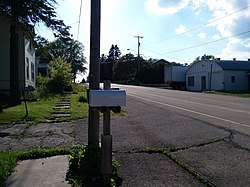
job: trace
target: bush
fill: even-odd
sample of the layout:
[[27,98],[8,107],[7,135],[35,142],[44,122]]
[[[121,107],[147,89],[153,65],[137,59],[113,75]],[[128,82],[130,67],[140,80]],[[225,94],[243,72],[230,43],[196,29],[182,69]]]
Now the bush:
[[50,63],[50,67],[49,69],[51,73],[51,77],[48,82],[47,86],[49,90],[53,92],[62,93],[66,87],[69,89],[72,83],[72,70],[70,64],[66,62],[65,58],[61,57],[56,57],[58,58],[54,58]]

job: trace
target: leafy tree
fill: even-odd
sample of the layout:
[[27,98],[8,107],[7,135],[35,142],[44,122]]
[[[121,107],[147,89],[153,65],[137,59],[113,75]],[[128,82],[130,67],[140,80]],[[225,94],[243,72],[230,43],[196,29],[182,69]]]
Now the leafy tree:
[[105,80],[113,80],[113,73],[114,65],[119,58],[121,54],[121,52],[118,46],[112,44],[108,55],[102,54],[100,58],[101,63],[100,70],[100,81],[103,82]]
[[71,64],[72,71],[74,78],[74,82],[78,73],[85,73],[87,69],[84,65],[85,63],[86,65],[86,59],[83,54],[84,48],[84,47],[81,42],[78,41],[68,37],[69,38],[60,37],[55,40],[55,41],[47,43],[42,40],[39,40],[43,42],[42,44],[40,41],[40,46],[37,50],[37,52],[36,52],[39,57],[44,58],[50,59],[62,56],[64,56],[65,60],[70,64]]
[[37,24],[42,22],[46,27],[51,28],[54,32],[55,36],[68,36],[69,34],[68,29],[70,28],[65,25],[63,21],[56,18],[56,14],[54,5],[56,4],[56,0],[38,0],[40,1],[34,0],[0,0],[0,14],[6,16],[10,18],[10,79],[10,105],[13,106],[21,103],[20,89],[19,82],[19,58],[18,60],[19,52],[18,48],[19,44],[18,40],[19,36],[18,35],[20,31],[31,31],[33,27]]
[[200,57],[201,56],[196,57],[194,61],[195,62],[197,62],[203,60],[213,60],[214,58],[214,56],[212,55],[208,55],[204,54],[204,55]]
[[118,60],[117,61],[114,67],[114,80],[119,82],[123,81],[124,82],[134,82],[135,84],[137,73],[137,57],[134,57],[134,55],[130,53],[123,56]]
[[58,58],[54,58],[50,63],[50,67],[49,69],[51,73],[51,78],[48,83],[48,87],[51,91],[58,92],[62,92],[66,86],[67,87],[70,86],[72,81],[72,72],[70,64],[66,62],[65,58],[63,57],[56,57]]

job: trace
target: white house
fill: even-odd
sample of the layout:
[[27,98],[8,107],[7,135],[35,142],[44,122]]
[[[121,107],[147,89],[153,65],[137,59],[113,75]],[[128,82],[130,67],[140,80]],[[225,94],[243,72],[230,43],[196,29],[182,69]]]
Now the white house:
[[214,60],[204,60],[195,62],[190,65],[186,73],[186,86],[187,90],[192,91],[215,90],[220,91],[239,92],[250,91],[250,60],[246,61],[237,61],[236,59],[232,60],[224,60],[216,59]]
[[[33,39],[35,33],[31,30],[30,32],[25,31],[21,31],[18,33],[19,37],[19,73],[19,82],[20,88],[30,86],[35,88],[35,50],[36,44]],[[9,95],[10,87],[10,19],[4,16],[0,16],[0,26],[1,24],[0,33],[0,94],[2,94]]]

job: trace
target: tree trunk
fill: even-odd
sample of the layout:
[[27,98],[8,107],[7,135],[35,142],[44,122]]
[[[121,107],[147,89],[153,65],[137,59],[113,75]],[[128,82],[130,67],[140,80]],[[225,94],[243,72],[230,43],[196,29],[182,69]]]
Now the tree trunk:
[[18,30],[17,26],[15,23],[11,23],[10,30],[10,94],[9,105],[12,106],[19,105],[21,102],[20,86],[19,79],[19,57],[18,44],[19,46]]

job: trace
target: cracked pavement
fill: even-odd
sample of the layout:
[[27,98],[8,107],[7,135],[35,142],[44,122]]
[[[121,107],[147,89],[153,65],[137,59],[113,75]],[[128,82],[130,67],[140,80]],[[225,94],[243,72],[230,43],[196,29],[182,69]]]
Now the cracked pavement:
[[[205,186],[204,181],[210,182],[206,186],[250,186],[250,137],[239,132],[216,126],[207,122],[193,118],[169,109],[165,107],[150,105],[143,101],[139,101],[131,97],[128,97],[125,109],[128,113],[125,117],[117,116],[111,116],[111,131],[113,138],[113,144],[114,158],[120,161],[121,166],[118,170],[118,175],[121,179],[121,186],[146,186],[150,187],[155,186]],[[24,124],[19,124],[6,128],[1,127],[0,134],[0,150],[20,150],[41,147],[64,147],[79,144],[83,144],[87,143],[87,120],[77,120],[72,122],[50,123],[43,123],[32,126],[28,126]],[[168,148],[171,150],[170,155],[181,162],[176,162],[168,156],[160,153],[140,151],[145,149],[152,150],[158,148]],[[102,132],[102,120],[100,120],[100,135]],[[179,163],[184,163],[191,171],[184,167]],[[197,172],[203,181],[197,179]]]

